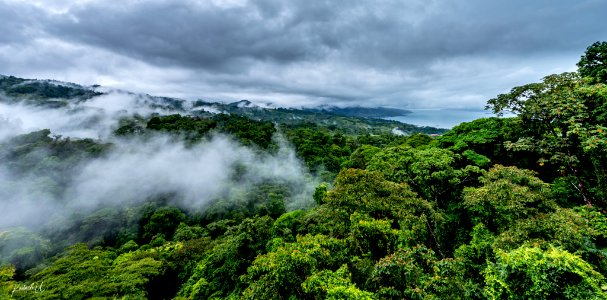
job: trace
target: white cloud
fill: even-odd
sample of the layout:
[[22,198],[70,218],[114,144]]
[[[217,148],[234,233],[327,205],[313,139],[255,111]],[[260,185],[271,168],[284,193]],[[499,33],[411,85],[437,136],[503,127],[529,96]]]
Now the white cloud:
[[[186,146],[179,138],[162,135],[116,139],[111,135],[120,117],[136,114],[146,116],[154,112],[169,114],[173,112],[150,108],[144,103],[148,100],[145,96],[113,92],[78,104],[73,104],[63,108],[49,109],[20,105],[0,104],[0,142],[6,142],[10,137],[43,129],[50,129],[52,133],[72,138],[101,138],[102,144],[110,141],[113,145],[107,154],[102,157],[85,161],[79,165],[69,165],[75,169],[64,178],[53,178],[58,175],[37,172],[34,176],[12,173],[9,162],[0,162],[0,228],[21,225],[42,225],[52,219],[63,219],[76,212],[81,213],[106,206],[139,204],[157,195],[173,195],[174,204],[189,210],[200,210],[219,198],[230,199],[257,184],[265,182],[278,182],[291,188],[292,195],[285,201],[288,208],[293,209],[309,205],[312,201],[311,195],[317,183],[296,156],[294,150],[279,136],[275,136],[279,149],[276,153],[258,152],[239,144],[228,136],[218,135],[199,144]],[[65,194],[54,194],[54,179],[60,179],[68,183]],[[242,173],[235,177],[236,166]],[[27,155],[45,155],[44,151]]]

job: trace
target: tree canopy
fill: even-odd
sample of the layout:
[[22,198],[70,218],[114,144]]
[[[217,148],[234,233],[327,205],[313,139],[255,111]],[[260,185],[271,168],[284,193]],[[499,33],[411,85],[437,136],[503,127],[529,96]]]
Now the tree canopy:
[[[114,135],[109,140],[79,139],[53,135],[50,130],[35,131],[0,142],[0,172],[0,195],[0,202],[19,191],[26,182],[38,187],[30,196],[38,202],[57,200],[56,205],[74,193],[69,183],[87,162],[110,157],[116,140],[143,139],[164,135],[189,147],[209,142],[215,134],[227,135],[254,154],[279,155],[282,147],[291,147],[312,185],[310,189],[276,180],[243,177],[243,166],[236,163],[225,172],[246,188],[229,190],[195,209],[185,206],[173,192],[140,196],[146,201],[105,205],[76,212],[62,219],[52,218],[44,226],[0,228],[0,299],[505,299],[607,299],[607,86],[606,41],[589,46],[578,64],[578,71],[545,76],[540,82],[521,85],[488,101],[487,108],[499,115],[510,111],[517,115],[509,118],[491,117],[460,124],[438,138],[421,134],[398,136],[379,131],[361,133],[360,124],[344,129],[352,119],[344,117],[339,124],[315,124],[261,120],[237,114],[157,115],[124,117],[116,121]],[[65,87],[25,85],[17,93],[35,89],[36,101],[76,93]],[[301,190],[306,205],[290,207],[288,197]],[[22,83],[16,78],[2,77],[0,87],[7,89]],[[290,115],[289,109],[277,109],[280,114]]]

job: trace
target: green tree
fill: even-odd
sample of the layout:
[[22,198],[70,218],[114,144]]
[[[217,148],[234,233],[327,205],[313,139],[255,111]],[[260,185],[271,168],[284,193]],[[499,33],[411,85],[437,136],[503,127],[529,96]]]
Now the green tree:
[[419,133],[407,137],[407,138],[404,144],[414,148],[430,145],[434,140],[433,138],[426,134],[420,133]]
[[477,188],[465,188],[464,193],[464,205],[477,222],[481,222],[495,232],[502,232],[518,220],[529,218],[539,213],[553,211],[557,206],[550,198],[550,189],[549,185],[538,179],[532,171],[519,169],[515,167],[506,167],[498,165],[488,171],[480,180],[483,185]]
[[349,167],[353,168],[366,169],[367,165],[372,158],[376,153],[380,152],[380,148],[370,145],[362,145],[355,150],[351,155],[348,164]]
[[268,121],[259,121],[236,115],[217,114],[212,118],[217,124],[219,130],[234,136],[245,145],[256,145],[264,149],[268,149],[272,147],[273,143],[272,138],[276,130],[273,123]]
[[462,299],[466,296],[464,292],[464,283],[459,263],[451,259],[437,260],[433,251],[422,245],[418,245],[411,248],[402,248],[380,260],[376,263],[372,273],[367,282],[370,290],[376,292],[380,299]]
[[604,276],[594,270],[592,266],[579,257],[566,251],[553,247],[543,250],[538,247],[523,246],[510,252],[498,251],[496,262],[488,265],[485,271],[486,295],[489,299],[607,299],[607,286]]
[[[381,173],[364,170],[351,169],[341,171],[335,181],[335,188],[329,192],[325,198],[326,206],[335,210],[344,210],[350,217],[343,222],[349,227],[351,223],[350,219],[353,214],[364,214],[378,220],[389,220],[390,227],[401,230],[403,235],[403,242],[413,245],[427,241],[439,247],[434,233],[442,225],[442,215],[436,212],[429,202],[417,197],[407,184],[396,183],[385,180]],[[372,226],[380,226],[381,222]],[[359,218],[354,218],[357,223]]]
[[305,214],[305,212],[301,210],[296,210],[284,214],[279,217],[274,223],[272,227],[272,238],[279,238],[283,239],[287,242],[291,242],[295,241],[298,231],[299,227],[301,226],[301,222],[302,218]]
[[237,295],[246,287],[240,282],[239,277],[247,273],[247,268],[257,256],[263,253],[267,242],[271,236],[273,220],[267,216],[251,219],[245,219],[241,224],[229,228],[224,237],[212,250],[207,252],[194,269],[191,276],[179,291],[179,296],[191,299],[206,299],[223,298]]
[[17,299],[86,299],[96,297],[123,297],[133,299],[145,299],[147,295],[147,286],[150,281],[161,273],[161,267],[162,263],[154,258],[156,252],[130,252],[118,256],[113,252],[98,248],[90,249],[84,244],[75,244],[48,266],[35,274],[25,284],[44,285],[42,289],[34,293],[30,291],[22,291],[13,295]]
[[587,204],[592,204],[597,201],[599,205],[605,205],[604,191],[607,186],[607,165],[603,159],[607,143],[607,129],[604,122],[607,111],[605,103],[607,96],[607,87],[603,84],[586,85],[580,79],[578,73],[563,73],[545,77],[542,82],[529,84],[513,88],[510,93],[502,94],[488,101],[488,108],[499,114],[506,110],[517,113],[522,122],[525,136],[514,142],[506,142],[506,147],[513,151],[535,152],[539,155],[537,165],[547,170],[542,172],[547,181],[559,176],[572,176],[577,181],[573,186],[580,198]]
[[388,148],[376,154],[368,165],[369,170],[381,172],[389,181],[406,183],[423,198],[437,203],[439,207],[446,208],[449,203],[458,199],[464,184],[472,182],[480,172],[479,168],[471,165],[458,169],[459,157],[449,150],[437,148],[416,149],[405,146]]
[[185,220],[185,214],[179,209],[175,207],[163,207],[155,210],[148,220],[144,219],[142,220],[143,230],[142,236],[144,240],[149,240],[157,235],[161,235],[170,240],[173,236],[180,223]]
[[495,235],[487,229],[485,225],[479,222],[472,230],[470,234],[472,238],[469,243],[461,245],[455,251],[454,258],[462,261],[464,272],[467,277],[471,279],[471,283],[468,289],[472,290],[471,294],[477,295],[481,294],[482,288],[482,284],[484,278],[482,273],[486,267],[488,260],[493,259],[494,254],[493,247]]
[[403,231],[393,228],[392,224],[394,220],[387,219],[377,220],[367,215],[355,212],[350,218],[351,223],[350,236],[350,240],[356,254],[363,256],[368,256],[375,260],[377,260],[396,250],[400,244],[408,243],[407,236]]
[[484,167],[494,164],[525,166],[533,165],[538,158],[533,152],[519,153],[515,155],[507,150],[503,144],[507,141],[517,141],[523,131],[520,127],[522,122],[517,118],[483,118],[472,121],[459,124],[437,139],[439,147],[449,149],[449,150],[462,155],[469,161],[477,166]]
[[337,173],[341,168],[342,164],[345,164],[352,152],[351,147],[348,145],[346,137],[340,134],[332,134],[328,132],[312,128],[297,128],[286,132],[286,136],[295,147],[298,156],[306,162],[306,164],[311,171],[316,173],[324,169],[330,172]]
[[[152,117],[146,124],[146,128],[150,130],[162,131],[183,134],[186,139],[192,142],[196,142],[202,138],[211,130],[217,127],[217,122],[213,120],[203,118],[186,116],[182,116],[178,114],[174,114],[172,115]],[[137,130],[136,123],[135,125],[126,123],[116,131],[119,134],[127,134],[131,132],[136,132]]]
[[335,271],[323,270],[315,273],[310,276],[302,283],[303,291],[308,299],[335,299],[370,300],[378,298],[373,293],[360,290],[351,282],[350,277],[351,275],[348,271],[347,265],[344,265]]
[[581,216],[571,209],[565,209],[559,208],[553,212],[547,213],[542,213],[527,219],[518,220],[514,223],[505,231],[496,237],[494,247],[506,250],[512,250],[526,243],[534,243],[540,245],[549,243],[567,251],[581,253],[588,250],[589,247],[595,248],[589,244],[595,238],[598,233],[588,226],[587,221]]
[[604,41],[600,42],[598,41],[589,46],[580,60],[577,64],[580,75],[592,81],[590,82],[603,83],[607,83],[607,42]]
[[15,267],[11,265],[0,266],[0,298],[5,299],[10,299],[12,296],[14,288],[16,283],[13,279],[15,272]]
[[[295,298],[300,299],[305,298],[304,283],[315,272],[325,269],[336,269],[345,263],[347,257],[345,253],[346,249],[344,241],[320,235],[298,237],[297,242],[280,244],[266,254],[257,257],[248,270],[246,275],[241,278],[248,284],[242,295],[242,299],[290,299]],[[310,290],[311,286],[305,286]]]
[[22,272],[33,267],[46,256],[51,253],[51,245],[49,240],[24,228],[13,228],[8,230],[0,231],[0,265],[13,265],[18,271]]

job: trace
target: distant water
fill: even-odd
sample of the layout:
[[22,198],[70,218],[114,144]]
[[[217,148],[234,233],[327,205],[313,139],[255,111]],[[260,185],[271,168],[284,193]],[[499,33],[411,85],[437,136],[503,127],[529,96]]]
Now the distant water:
[[480,118],[493,117],[494,115],[488,111],[482,110],[449,109],[406,109],[412,112],[406,116],[388,117],[384,119],[399,121],[405,123],[421,126],[428,126],[440,128],[445,128],[449,129],[463,122],[469,122]]

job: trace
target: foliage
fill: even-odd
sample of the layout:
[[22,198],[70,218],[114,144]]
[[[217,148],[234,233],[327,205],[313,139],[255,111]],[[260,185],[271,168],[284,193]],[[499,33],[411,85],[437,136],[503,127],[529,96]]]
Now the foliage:
[[185,215],[178,208],[172,207],[168,207],[164,208],[160,208],[154,211],[152,215],[148,218],[144,216],[140,221],[143,226],[142,238],[145,240],[149,240],[157,235],[161,235],[169,240],[171,240],[179,224],[185,219]]
[[448,150],[437,148],[417,149],[404,146],[388,148],[381,152],[376,154],[368,165],[368,169],[382,172],[387,179],[396,182],[407,183],[416,192],[425,199],[430,200],[436,203],[441,207],[446,207],[448,203],[457,199],[464,183],[465,184],[472,180],[481,170],[477,167],[468,165],[463,168],[458,168],[457,164],[460,157]]
[[49,240],[42,237],[40,235],[30,231],[25,228],[14,228],[3,231],[0,231],[0,265],[13,265],[17,270],[22,271],[34,267],[37,263],[48,255],[50,251],[50,245]]
[[56,260],[49,266],[31,277],[31,283],[45,286],[38,292],[18,291],[12,296],[18,299],[86,299],[92,297],[113,297],[117,296],[134,298],[138,299],[145,298],[147,294],[146,290],[149,278],[160,274],[161,263],[155,259],[153,252],[130,252],[118,256],[113,252],[100,249],[88,249],[87,245],[77,244],[70,247],[68,252]]
[[13,296],[10,295],[15,293],[12,292],[15,288],[15,281],[13,281],[13,277],[15,273],[15,267],[10,265],[0,266],[0,298],[5,299],[9,299]]
[[351,283],[350,276],[347,265],[344,265],[335,271],[325,270],[317,272],[310,276],[302,283],[303,291],[306,295],[308,297],[315,299],[345,299],[368,300],[377,299],[377,297],[372,293],[358,289],[355,285]]
[[11,76],[0,76],[0,90],[11,98],[0,97],[0,101],[7,99],[11,102],[21,102],[29,105],[40,106],[48,108],[54,108],[67,106],[71,102],[80,102],[102,94],[91,89],[73,84],[67,84],[45,80],[46,81],[29,80],[18,78]]
[[[284,201],[305,189],[276,180],[247,179],[242,166],[235,166],[232,179],[244,185],[194,210],[176,206],[178,194],[141,195],[145,203],[101,207],[53,219],[38,230],[27,228],[0,228],[0,298],[22,299],[472,299],[603,299],[607,297],[607,217],[607,91],[603,41],[589,47],[579,63],[579,72],[546,76],[541,82],[522,85],[487,102],[494,113],[516,112],[516,118],[485,118],[461,124],[437,138],[415,132],[440,133],[431,128],[419,129],[392,121],[354,118],[321,111],[253,107],[248,101],[229,104],[194,102],[195,110],[187,111],[181,99],[146,97],[152,107],[174,110],[180,114],[123,117],[117,121],[114,139],[149,138],[160,133],[187,144],[204,143],[215,134],[228,134],[255,152],[272,153],[290,142],[319,184],[309,200],[315,206],[289,211]],[[27,196],[33,199],[61,201],[70,195],[70,181],[82,165],[111,151],[112,145],[98,140],[62,138],[43,129],[0,142],[0,166],[7,175],[0,182],[0,202],[17,191],[23,182],[34,188]],[[53,94],[51,81],[44,84],[12,77],[0,77],[0,90],[23,90],[23,94],[0,99],[52,107],[86,99],[43,98]],[[390,134],[395,127],[412,135]],[[202,111],[209,106],[223,114]],[[72,93],[60,87],[55,92]]]
[[604,105],[605,85],[600,83],[592,85],[585,84],[576,73],[562,73],[562,74],[546,76],[543,81],[513,88],[510,93],[502,94],[488,101],[488,106],[497,114],[507,110],[517,113],[523,124],[525,136],[513,142],[506,143],[506,148],[516,151],[521,150],[526,152],[530,151],[539,155],[537,164],[549,170],[551,179],[560,176],[573,176],[576,180],[575,187],[581,199],[586,203],[604,205],[604,192],[607,170],[604,160],[606,137],[607,132],[603,121],[607,107]]
[[[482,272],[486,266],[487,261],[493,257],[493,246],[495,238],[495,235],[488,230],[485,225],[479,222],[472,230],[470,234],[471,238],[470,243],[461,245],[454,253],[454,258],[462,260],[466,275],[473,279],[477,283],[483,281]],[[480,292],[480,284],[477,284],[476,290]]]
[[431,145],[434,141],[434,139],[426,134],[420,133],[409,136],[404,143],[406,145],[415,148]]
[[522,131],[520,119],[516,118],[494,118],[483,118],[468,122],[461,123],[448,132],[438,138],[437,140],[440,147],[449,149],[455,153],[461,154],[470,162],[481,167],[487,167],[493,164],[499,164],[521,166],[526,166],[532,165],[537,160],[531,152],[520,152],[515,155],[507,150],[504,144],[507,142],[519,139]]
[[490,118],[482,118],[469,122],[465,122],[455,126],[449,131],[437,139],[440,146],[444,148],[449,148],[456,151],[460,151],[463,149],[469,149],[489,155],[494,156],[495,146],[500,147],[500,139],[508,136],[510,125],[517,119],[511,118],[499,118],[494,117]]
[[606,291],[607,287],[604,276],[593,270],[592,266],[577,256],[566,251],[553,247],[543,250],[538,247],[523,246],[510,252],[498,251],[496,262],[488,265],[485,271],[486,294],[489,299],[603,299],[607,297]]
[[[217,126],[216,122],[212,120],[194,117],[182,116],[178,114],[163,116],[156,116],[147,121],[146,128],[152,130],[181,133],[185,135],[188,140],[195,141],[201,139],[204,135]],[[118,130],[117,128],[116,133],[123,135],[129,132],[135,133],[136,131],[131,124],[127,123],[122,125]]]
[[350,213],[344,208],[333,207],[325,204],[313,209],[302,217],[301,221],[301,225],[298,229],[298,234],[310,234],[314,235],[319,234],[340,238],[344,238],[348,236],[350,228]]
[[[338,267],[345,262],[346,258],[344,254],[344,241],[320,235],[308,235],[297,239],[297,243],[285,243],[274,250],[256,258],[248,269],[247,274],[241,279],[249,285],[243,293],[243,299],[288,299],[292,297],[303,298],[305,294],[303,285],[307,278],[318,270]],[[305,285],[310,290],[310,283]]]
[[275,218],[286,212],[285,200],[294,194],[297,187],[291,186],[280,182],[270,181],[265,181],[258,184],[249,185],[245,190],[240,191],[229,197],[219,199],[205,207],[203,212],[200,213],[199,217],[203,222],[208,223],[226,218],[239,219],[250,217],[268,215]]
[[420,241],[430,241],[433,237],[433,231],[441,226],[442,216],[434,210],[431,203],[418,198],[407,185],[386,181],[380,173],[363,170],[348,169],[341,172],[336,179],[334,189],[327,194],[326,205],[334,209],[342,209],[350,215],[350,219],[345,224],[351,224],[353,214],[364,214],[378,220],[390,219],[390,227],[401,230],[404,236],[402,240],[408,244],[414,244]]
[[351,155],[347,165],[352,168],[365,169],[375,154],[381,151],[381,149],[377,147],[370,145],[362,145],[355,150]]
[[[190,142],[197,142],[207,136],[207,134],[213,130],[231,135],[236,138],[245,145],[256,145],[266,150],[273,145],[272,137],[276,130],[272,123],[264,121],[257,121],[236,115],[232,115],[220,114],[207,118],[192,116],[183,116],[179,114],[152,117],[147,123],[146,128],[149,130],[162,131],[181,134]],[[135,124],[123,121],[123,126],[116,130],[116,134],[121,135],[138,132]]]
[[444,260],[438,261],[435,257],[433,251],[420,245],[409,248],[402,248],[377,262],[367,284],[373,290],[377,292],[378,296],[382,299],[441,299],[447,297],[453,299],[461,299],[465,297],[462,277],[456,262],[452,260]]
[[316,204],[321,205],[325,203],[325,198],[327,194],[328,186],[326,183],[322,183],[318,186],[317,186],[313,195],[313,199],[315,200]]
[[286,136],[290,142],[294,145],[298,156],[304,160],[309,169],[313,172],[318,172],[324,169],[331,172],[337,173],[340,169],[341,165],[345,163],[351,154],[352,150],[347,142],[347,138],[341,134],[332,134],[319,130],[315,130],[307,128],[298,128],[286,132]]
[[213,117],[213,119],[217,124],[221,131],[234,136],[245,145],[256,145],[264,149],[267,149],[273,145],[272,138],[276,130],[273,124],[267,121],[257,121],[241,116],[220,114]]
[[604,211],[600,211],[595,208],[587,206],[578,207],[574,208],[574,211],[579,214],[583,218],[584,218],[589,227],[596,231],[597,235],[604,239],[607,239],[607,218]]
[[399,245],[408,243],[408,238],[404,232],[400,230],[391,228],[393,220],[387,219],[378,220],[358,213],[353,213],[350,218],[351,225],[350,232],[350,241],[355,250],[354,253],[371,258],[376,260],[394,251]]
[[300,210],[296,210],[294,211],[288,212],[279,217],[273,224],[272,229],[272,238],[279,238],[287,242],[291,242],[295,241],[299,227],[301,226],[301,220],[305,213],[304,211]]
[[570,209],[559,209],[554,212],[539,214],[531,218],[517,221],[506,231],[497,236],[493,247],[509,250],[516,248],[525,243],[534,243],[540,245],[549,243],[571,252],[582,252],[587,250],[588,244],[597,234],[587,223],[582,217]]
[[172,240],[184,242],[197,239],[203,237],[206,233],[202,227],[196,225],[192,226],[188,226],[186,223],[182,222],[178,225]]
[[542,212],[548,212],[554,210],[556,205],[549,197],[549,185],[537,178],[533,172],[516,168],[497,165],[487,172],[480,180],[483,185],[477,188],[465,188],[464,193],[464,204],[475,219],[486,225],[495,232],[502,232],[518,220],[528,218]]
[[607,42],[604,41],[602,42],[597,41],[588,47],[584,54],[580,60],[577,64],[580,75],[584,77],[589,78],[592,82],[607,83]]
[[232,227],[226,233],[226,238],[205,255],[198,263],[193,273],[186,283],[182,286],[179,292],[180,296],[191,298],[220,298],[239,293],[243,287],[238,278],[247,272],[247,268],[259,253],[261,254],[271,234],[272,219],[266,216],[261,218],[249,219],[244,220],[240,225]]

